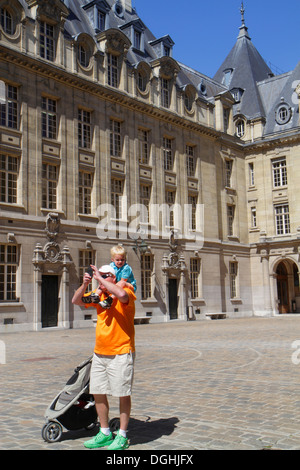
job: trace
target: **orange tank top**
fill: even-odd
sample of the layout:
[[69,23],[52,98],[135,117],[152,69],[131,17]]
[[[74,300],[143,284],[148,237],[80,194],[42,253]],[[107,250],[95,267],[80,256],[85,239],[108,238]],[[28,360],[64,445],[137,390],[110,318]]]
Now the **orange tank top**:
[[[115,298],[112,306],[108,309],[104,309],[97,303],[97,314],[96,337],[95,347],[94,351],[96,354],[109,355],[123,354],[131,352],[135,352],[135,331],[134,327],[135,305],[136,296],[130,287],[125,289],[129,297],[129,301],[126,305]],[[105,296],[103,294],[101,300],[103,300]],[[89,304],[86,305],[88,308]]]

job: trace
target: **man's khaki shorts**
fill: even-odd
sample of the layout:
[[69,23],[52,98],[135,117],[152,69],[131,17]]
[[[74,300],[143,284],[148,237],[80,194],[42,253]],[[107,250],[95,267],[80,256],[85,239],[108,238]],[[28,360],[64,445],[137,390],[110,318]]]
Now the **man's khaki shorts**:
[[111,395],[117,397],[128,396],[132,394],[132,388],[134,373],[134,365],[135,353],[131,353],[112,356],[94,354],[90,374],[90,393],[94,395],[97,394],[102,394]]

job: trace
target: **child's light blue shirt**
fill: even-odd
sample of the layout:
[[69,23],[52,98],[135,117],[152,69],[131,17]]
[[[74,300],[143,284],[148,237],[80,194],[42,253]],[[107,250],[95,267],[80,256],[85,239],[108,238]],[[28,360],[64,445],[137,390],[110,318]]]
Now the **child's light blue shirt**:
[[136,281],[133,274],[132,268],[125,261],[125,264],[120,268],[117,267],[114,262],[110,262],[110,266],[114,268],[117,282],[118,282],[122,279],[126,279],[128,283],[129,283],[134,287],[134,291],[136,291],[137,287],[136,285]]

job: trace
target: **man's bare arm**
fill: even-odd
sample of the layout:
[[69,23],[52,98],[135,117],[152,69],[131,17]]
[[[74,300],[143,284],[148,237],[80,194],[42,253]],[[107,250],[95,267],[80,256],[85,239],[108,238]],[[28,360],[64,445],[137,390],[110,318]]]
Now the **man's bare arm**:
[[85,304],[81,300],[85,293],[88,286],[91,281],[91,275],[90,277],[88,273],[85,273],[84,276],[83,280],[83,284],[77,289],[72,299],[72,304],[73,304],[81,306],[85,306]]

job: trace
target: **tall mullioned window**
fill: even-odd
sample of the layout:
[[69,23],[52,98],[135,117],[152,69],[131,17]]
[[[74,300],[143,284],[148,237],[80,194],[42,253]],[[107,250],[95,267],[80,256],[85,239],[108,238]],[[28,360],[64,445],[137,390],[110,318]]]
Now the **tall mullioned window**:
[[146,223],[148,223],[150,219],[150,209],[151,189],[151,185],[142,184],[140,187],[140,203],[143,207],[142,212],[141,210],[140,218],[141,222]]
[[274,188],[284,186],[288,185],[287,184],[287,171],[286,158],[281,158],[272,161],[273,182],[273,184]]
[[161,81],[161,103],[163,107],[168,108],[170,107],[171,97],[171,81],[168,79],[162,78]]
[[[83,277],[86,270],[91,264],[95,265],[94,254],[92,250],[80,250],[79,253],[79,273],[80,283],[84,282],[83,281]],[[92,284],[91,282],[88,286],[87,291],[92,290]]]
[[46,163],[42,164],[42,208],[52,209],[56,209],[57,195],[58,170],[58,166]]
[[237,286],[238,267],[238,263],[236,262],[230,262],[229,264],[230,284],[230,298],[232,299],[237,298],[237,291],[238,285]]
[[165,201],[166,203],[169,207],[169,212],[168,216],[169,220],[166,221],[166,225],[167,225],[169,221],[169,227],[174,227],[175,218],[174,207],[175,202],[176,198],[176,191],[174,190],[167,189],[165,192]]
[[10,128],[17,129],[19,124],[18,121],[18,88],[14,86],[1,82],[1,90],[0,113],[0,122],[1,126],[4,126]]
[[187,176],[193,177],[194,175],[195,177],[195,166],[196,168],[195,159],[195,147],[190,145],[186,145],[186,162]]
[[151,298],[151,289],[152,269],[153,271],[152,264],[152,256],[148,254],[142,254],[141,257],[141,296],[143,300],[145,300],[149,298]]
[[172,145],[172,140],[164,137],[163,140],[163,151],[164,165],[164,169],[167,170],[173,170],[174,160]]
[[16,278],[18,263],[18,254],[17,245],[7,245],[1,244],[0,247],[0,301],[17,301],[16,292]]
[[255,185],[255,178],[254,167],[254,163],[249,163],[248,169],[249,171],[249,185],[250,187]]
[[140,129],[138,130],[139,148],[139,162],[144,164],[148,164],[149,162],[149,155],[150,151],[149,136],[150,132],[148,130]]
[[111,181],[111,203],[112,205],[115,209],[115,213],[116,219],[121,219],[122,217],[122,200],[124,188],[124,181],[121,179],[117,179],[113,178]]
[[91,214],[91,197],[93,181],[93,174],[89,172],[81,171],[79,173],[79,212],[82,214]]
[[13,156],[2,154],[0,156],[0,202],[10,203],[14,204],[17,203],[17,186],[19,167],[19,159]]
[[43,21],[40,24],[40,56],[43,58],[53,62],[55,58],[55,43],[54,30],[54,26]]
[[196,229],[197,221],[196,216],[197,204],[198,200],[198,196],[193,194],[189,194],[188,196],[189,214],[189,229],[193,231],[197,230]]
[[289,234],[290,232],[290,222],[289,205],[287,204],[282,204],[284,205],[279,205],[275,206],[275,214],[276,234],[278,235],[282,235]]
[[57,138],[57,101],[47,97],[42,97],[42,137],[46,138],[55,139]]
[[118,57],[114,55],[108,53],[107,58],[107,75],[108,85],[112,86],[113,87],[118,87]]
[[115,120],[111,120],[110,123],[110,155],[113,156],[117,157],[121,157],[121,124],[120,122]]
[[227,222],[228,236],[233,236],[234,234],[234,220],[235,210],[235,206],[231,205],[228,205],[227,208]]
[[257,214],[256,207],[252,207],[251,210],[251,228],[257,228]]
[[90,148],[91,146],[91,112],[82,109],[78,109],[78,143],[79,147],[86,148]]
[[191,295],[192,299],[195,299],[199,297],[199,280],[200,274],[201,262],[199,258],[194,258],[190,259],[190,271],[191,291]]
[[231,188],[232,186],[232,178],[233,162],[230,160],[225,160],[225,185],[227,188]]

